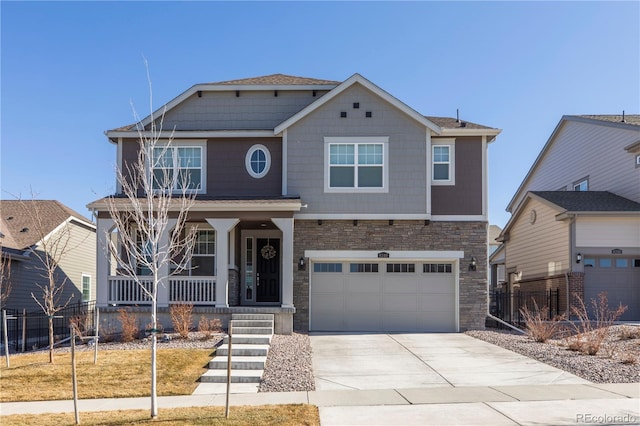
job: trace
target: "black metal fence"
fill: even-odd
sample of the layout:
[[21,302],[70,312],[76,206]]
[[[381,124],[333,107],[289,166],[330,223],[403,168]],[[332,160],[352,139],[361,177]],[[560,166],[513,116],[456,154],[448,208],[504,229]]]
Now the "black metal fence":
[[[7,334],[10,351],[21,352],[49,346],[49,318],[41,311],[29,312],[7,309]],[[57,313],[53,318],[54,340],[60,342],[70,337],[70,323],[72,319],[79,322],[79,326],[83,332],[90,332],[95,330],[95,301],[73,303]],[[4,340],[4,323],[0,320],[0,335]],[[4,355],[4,342],[3,340],[0,350]]]
[[546,307],[548,310],[547,319],[551,320],[560,314],[560,289],[555,290],[539,291],[523,291],[517,290],[513,292],[505,290],[495,290],[490,293],[490,313],[504,321],[516,324],[523,322],[521,310],[526,307],[529,311],[536,311],[536,305],[539,311]]

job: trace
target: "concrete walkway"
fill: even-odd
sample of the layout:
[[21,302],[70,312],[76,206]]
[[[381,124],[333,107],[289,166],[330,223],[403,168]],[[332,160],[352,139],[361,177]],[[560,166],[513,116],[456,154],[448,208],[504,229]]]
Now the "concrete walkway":
[[[366,390],[338,390],[302,392],[231,394],[231,405],[312,404],[319,407],[322,425],[490,425],[557,425],[604,424],[638,424],[640,420],[640,384],[565,384],[561,385],[478,387],[472,386]],[[0,415],[73,412],[73,401],[59,401],[0,403]],[[151,401],[147,398],[80,400],[79,405],[80,412],[134,409],[149,409]],[[159,408],[168,408],[198,406],[225,406],[225,394],[158,397]]]

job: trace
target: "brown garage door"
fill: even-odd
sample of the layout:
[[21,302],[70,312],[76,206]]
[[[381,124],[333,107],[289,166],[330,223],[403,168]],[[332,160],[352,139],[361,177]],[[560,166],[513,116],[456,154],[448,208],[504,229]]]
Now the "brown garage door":
[[585,304],[590,305],[592,299],[597,300],[599,292],[606,291],[610,308],[614,309],[621,303],[628,306],[627,312],[619,319],[629,321],[635,321],[640,320],[640,259],[621,257],[586,257],[584,261],[585,269]]

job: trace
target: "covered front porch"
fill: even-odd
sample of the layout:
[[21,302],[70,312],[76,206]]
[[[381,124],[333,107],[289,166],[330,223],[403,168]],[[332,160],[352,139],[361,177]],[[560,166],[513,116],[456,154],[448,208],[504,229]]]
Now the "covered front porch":
[[[198,201],[188,215],[187,226],[197,228],[197,239],[188,269],[178,275],[172,273],[171,265],[164,265],[161,270],[157,296],[158,312],[168,311],[171,304],[194,304],[194,311],[221,318],[223,322],[232,313],[276,313],[276,328],[278,332],[290,333],[293,327],[292,319],[295,308],[293,304],[293,271],[297,264],[293,255],[294,212],[300,209],[300,199],[278,199],[274,200],[230,200]],[[106,213],[99,212],[97,220],[97,303],[99,307],[116,310],[123,306],[144,310],[151,305],[151,299],[144,288],[151,290],[153,279],[140,269],[136,277],[128,276],[118,267],[116,259],[109,253],[108,242],[118,237],[114,222]],[[169,219],[174,221],[163,238],[168,242],[176,219]]]

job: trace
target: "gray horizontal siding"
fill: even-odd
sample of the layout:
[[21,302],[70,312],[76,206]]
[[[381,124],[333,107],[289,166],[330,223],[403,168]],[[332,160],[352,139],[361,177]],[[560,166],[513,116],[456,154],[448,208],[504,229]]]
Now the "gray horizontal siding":
[[315,98],[311,90],[305,91],[279,91],[278,96],[274,96],[274,91],[241,91],[237,98],[235,91],[207,92],[202,92],[202,97],[193,95],[165,114],[164,129],[189,130],[236,130],[259,129],[272,129],[317,99],[327,91],[317,91]]
[[[356,84],[288,129],[288,176],[287,185],[289,195],[299,195],[308,206],[304,213],[415,214],[426,213],[426,129],[376,95]],[[389,193],[348,193],[344,194],[324,193],[324,139],[328,136],[389,136]],[[347,111],[347,118],[340,118],[341,111]],[[372,118],[364,117],[367,110],[372,112]],[[359,102],[359,109],[353,109],[353,102]]]
[[557,190],[561,188],[572,190],[572,184],[582,178],[589,176],[589,191],[609,191],[640,203],[640,168],[635,168],[635,154],[627,151],[623,148],[639,140],[640,132],[636,130],[622,129],[605,125],[598,125],[587,123],[567,121],[560,130],[555,140],[534,172],[514,205],[517,206],[528,190]]

